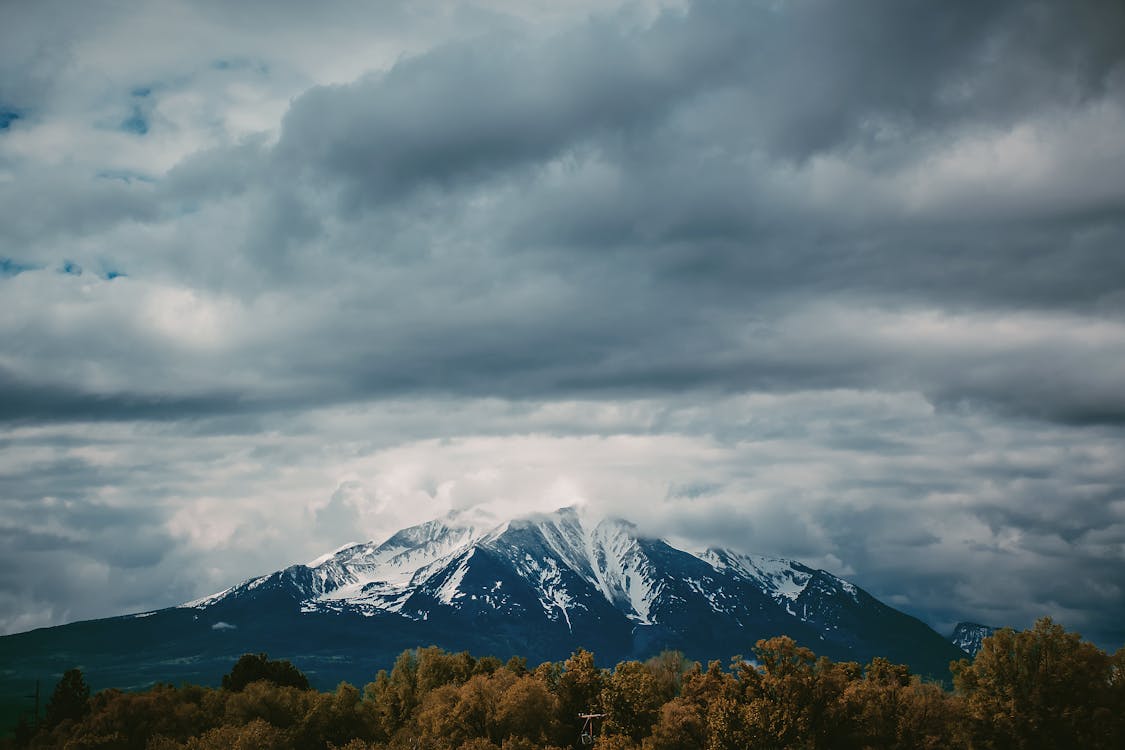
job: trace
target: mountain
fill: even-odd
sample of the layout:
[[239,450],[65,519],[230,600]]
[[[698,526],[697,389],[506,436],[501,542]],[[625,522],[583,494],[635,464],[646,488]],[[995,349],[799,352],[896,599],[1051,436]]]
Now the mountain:
[[569,508],[552,513],[531,515],[496,525],[474,525],[453,516],[404,529],[383,542],[352,545],[312,562],[254,578],[219,593],[169,609],[48,628],[0,638],[1,691],[17,678],[46,679],[80,663],[94,687],[142,685],[155,680],[215,683],[243,651],[262,651],[294,661],[320,687],[331,687],[342,678],[362,686],[406,648],[432,644],[482,655],[525,655],[531,663],[565,658],[579,645],[594,651],[601,665],[675,648],[700,661],[751,653],[758,639],[784,634],[832,659],[865,662],[878,655],[911,665],[918,672],[948,679],[948,662],[964,654],[922,622],[884,604],[850,582],[794,561],[714,549],[690,552],[639,534],[634,526],[618,519],[592,520]]
[[971,622],[958,622],[948,640],[970,657],[975,657],[980,650],[984,639],[991,636],[998,628]]

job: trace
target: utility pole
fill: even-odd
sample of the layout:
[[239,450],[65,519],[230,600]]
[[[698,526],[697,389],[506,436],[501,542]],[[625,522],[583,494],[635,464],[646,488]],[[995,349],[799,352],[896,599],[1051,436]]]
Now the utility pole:
[[578,718],[585,720],[579,738],[581,745],[592,745],[596,739],[594,723],[594,720],[606,717],[607,713],[587,713],[583,714],[578,714]]

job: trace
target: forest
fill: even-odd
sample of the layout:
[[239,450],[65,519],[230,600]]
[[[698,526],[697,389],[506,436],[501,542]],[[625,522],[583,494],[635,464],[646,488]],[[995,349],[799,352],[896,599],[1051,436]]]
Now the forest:
[[44,717],[22,721],[0,747],[81,750],[314,750],[546,750],[591,747],[595,750],[742,750],[750,748],[1125,748],[1125,647],[1110,655],[1045,617],[1025,632],[1002,629],[986,640],[978,656],[951,664],[951,685],[923,680],[902,666],[877,658],[867,664],[828,661],[784,636],[758,641],[753,654],[702,665],[669,651],[646,661],[624,661],[609,670],[598,666],[592,653],[580,649],[564,661],[530,666],[522,658],[475,657],[431,647],[402,652],[390,671],[380,670],[363,689],[342,682],[332,693],[310,689],[308,678],[293,664],[261,654],[244,654],[217,687],[158,684],[144,691],[104,690],[93,695],[78,668],[66,672],[51,694]]

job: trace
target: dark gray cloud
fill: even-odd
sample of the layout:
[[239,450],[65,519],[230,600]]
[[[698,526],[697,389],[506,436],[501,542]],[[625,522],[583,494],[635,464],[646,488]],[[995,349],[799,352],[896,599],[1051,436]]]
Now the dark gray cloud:
[[961,617],[1023,626],[1045,611],[1119,646],[1123,601],[1120,449],[1125,400],[1125,12],[1119,3],[721,2],[538,5],[485,2],[342,5],[327,14],[293,3],[260,8],[205,2],[71,13],[57,26],[48,7],[7,8],[0,41],[0,112],[20,111],[0,133],[0,442],[0,489],[12,574],[0,582],[0,626],[6,630],[174,603],[278,566],[449,508],[548,506],[578,499],[622,513],[650,507],[652,531],[810,559],[942,627]]
[[723,84],[729,63],[747,41],[742,24],[730,24],[713,14],[690,12],[686,18],[666,14],[645,30],[626,32],[609,23],[592,21],[558,36],[533,42],[510,34],[451,44],[398,63],[388,71],[344,87],[317,87],[302,95],[287,112],[278,149],[281,160],[325,172],[332,181],[347,177],[368,200],[379,201],[405,196],[419,185],[450,186],[546,160],[588,139],[649,128],[683,100]]

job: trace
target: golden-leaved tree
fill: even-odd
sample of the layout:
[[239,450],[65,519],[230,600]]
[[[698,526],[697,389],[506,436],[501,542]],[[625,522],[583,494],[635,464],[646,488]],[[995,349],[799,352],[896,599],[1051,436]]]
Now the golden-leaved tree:
[[953,665],[954,686],[964,699],[972,727],[975,748],[1005,748],[1125,748],[1125,691],[1122,686],[1123,651],[1112,656],[1044,617],[1031,629],[1019,632],[1004,628],[985,640],[974,661],[963,660]]

